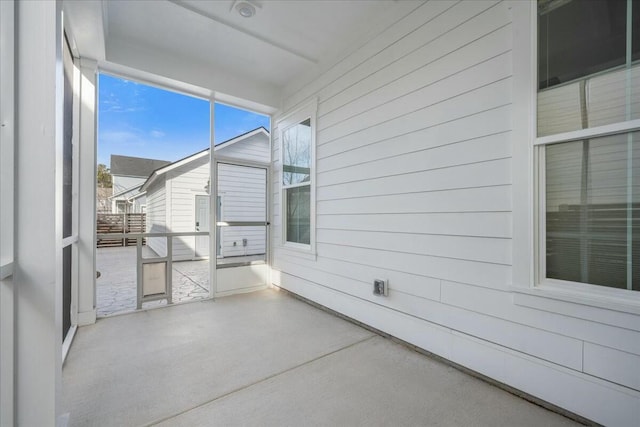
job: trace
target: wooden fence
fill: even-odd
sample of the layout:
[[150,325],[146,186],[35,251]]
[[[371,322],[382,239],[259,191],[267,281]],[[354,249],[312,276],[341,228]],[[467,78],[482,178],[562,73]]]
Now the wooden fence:
[[[110,247],[136,246],[136,238],[128,239],[117,239],[101,238],[100,234],[117,233],[142,233],[146,232],[146,214],[142,213],[130,213],[126,214],[97,214],[97,248]],[[146,242],[146,239],[143,239],[143,246]]]

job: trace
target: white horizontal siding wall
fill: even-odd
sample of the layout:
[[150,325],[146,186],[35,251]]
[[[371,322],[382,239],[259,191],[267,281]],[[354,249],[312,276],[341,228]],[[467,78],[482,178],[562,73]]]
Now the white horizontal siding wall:
[[[313,97],[318,97],[317,146],[317,259],[282,247],[280,208],[280,176],[282,172],[277,128],[273,131],[272,208],[273,283],[488,376],[598,422],[611,425],[637,425],[640,418],[640,396],[637,372],[640,368],[640,317],[566,303],[560,308],[574,313],[566,316],[532,308],[531,303],[515,304],[512,290],[512,176],[526,171],[512,169],[512,147],[531,141],[514,141],[511,135],[512,106],[512,20],[509,2],[483,1],[429,1],[301,89],[287,93],[283,114],[287,114]],[[389,279],[390,295],[386,298],[372,296],[372,283],[375,278]]]
[[136,177],[122,176],[114,175],[112,179],[113,190],[113,194],[116,194],[131,188],[142,185],[147,179],[143,177]]
[[[148,188],[146,198],[147,202],[146,221],[146,231],[156,233],[167,232],[167,228],[166,187],[164,178],[159,178],[158,181]],[[162,237],[153,237],[147,239],[147,246],[157,253],[160,256],[166,256],[167,250],[167,245],[166,238]]]
[[[166,211],[170,218],[170,228],[172,232],[195,232],[195,195],[207,195],[206,189],[209,179],[209,157],[205,156],[169,172],[167,177],[168,185],[171,189],[171,210]],[[182,260],[192,260],[195,256],[195,236],[174,238],[173,243],[173,259],[177,261]]]
[[[218,164],[218,193],[222,198],[222,221],[265,221],[266,215],[266,174],[265,169],[254,168],[224,164]],[[244,227],[223,227],[221,242],[224,257],[264,254],[266,247],[266,227],[242,226]],[[243,239],[247,239],[247,245],[243,247]]]
[[216,148],[216,154],[228,158],[232,158],[245,161],[249,161],[263,163],[268,163],[270,160],[270,146],[268,136],[263,133],[259,133],[252,136],[241,140],[233,144],[229,145],[224,144]]
[[[113,194],[117,194],[123,191],[131,189],[143,185],[147,178],[114,175],[112,179]],[[139,193],[139,189],[134,191],[131,191],[113,199],[111,209],[113,213],[117,213],[116,206],[116,200],[129,200],[127,199]],[[146,200],[143,198],[134,200],[129,208],[129,213],[137,213],[141,212],[141,205],[146,204]]]

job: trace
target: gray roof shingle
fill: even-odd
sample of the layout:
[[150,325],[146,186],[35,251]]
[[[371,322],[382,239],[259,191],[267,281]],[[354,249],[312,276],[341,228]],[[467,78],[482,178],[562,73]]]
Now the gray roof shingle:
[[116,155],[111,154],[110,163],[110,171],[112,175],[142,177],[146,178],[155,170],[171,163],[171,162],[162,160]]

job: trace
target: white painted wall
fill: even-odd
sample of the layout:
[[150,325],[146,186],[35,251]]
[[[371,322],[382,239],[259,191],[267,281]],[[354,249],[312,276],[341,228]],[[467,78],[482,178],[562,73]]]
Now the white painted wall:
[[[195,195],[206,195],[206,188],[209,178],[209,157],[205,156],[167,173],[167,186],[171,188],[171,195],[172,199],[171,210],[166,210],[170,223],[169,229],[173,232],[195,232]],[[173,242],[173,250],[174,260],[190,260],[195,258],[195,237],[176,237]]]
[[[207,195],[205,188],[209,179],[209,157],[203,157],[169,172],[161,177],[147,191],[147,232],[195,232],[195,195]],[[219,194],[223,196],[223,220],[234,221],[264,221],[266,206],[265,181],[266,177],[263,170],[241,167],[232,167],[224,165],[219,170]],[[222,244],[224,257],[260,254],[265,253],[266,237],[264,227],[228,227],[223,230]],[[173,240],[173,253],[175,261],[195,259],[195,237],[178,237]],[[160,255],[166,253],[166,239],[150,238],[147,244]],[[170,187],[171,199],[171,210],[165,202],[167,190]],[[243,246],[242,239],[247,239],[247,246]]]
[[[148,188],[147,193],[146,231],[156,233],[168,232],[167,222],[166,183],[164,177],[160,177],[153,185]],[[166,256],[167,250],[167,239],[163,237],[152,237],[147,239],[147,246],[153,250],[161,257]]]
[[117,194],[123,191],[142,185],[146,181],[146,177],[136,177],[126,176],[112,175],[113,189],[113,194]]
[[[222,221],[264,221],[266,216],[266,177],[264,169],[252,168],[220,164],[218,170],[218,194],[222,196]],[[227,257],[262,254],[266,253],[266,227],[224,227],[222,231],[222,254]],[[268,164],[271,159],[269,136],[261,132],[229,145],[223,145],[216,147],[216,155],[224,158]],[[243,246],[243,239],[247,239],[247,246]]]
[[[514,28],[516,14],[531,13],[527,2],[467,1],[431,1],[389,28],[296,93],[288,90],[283,116],[314,97],[318,97],[317,162],[317,258],[281,247],[279,132],[274,128],[272,210],[273,283],[441,356],[535,396],[606,425],[637,425],[640,418],[640,315],[514,293],[512,265],[529,262],[513,258],[514,250],[512,224],[527,222],[513,216],[514,200],[523,200],[512,193],[512,183],[526,181],[527,168],[512,164],[512,152],[531,142],[512,135],[514,74],[513,42],[522,28]],[[372,282],[376,277],[389,279],[390,292],[387,298],[372,296]]]
[[[200,195],[207,195],[206,187],[209,183],[210,168],[209,157],[205,156],[192,161],[160,175],[157,179],[147,190],[147,232],[195,232],[195,196]],[[218,190],[223,199],[223,221],[265,221],[266,197],[265,191],[266,177],[263,169],[221,165],[219,172]],[[224,257],[264,254],[266,249],[266,231],[264,227],[225,227],[222,231],[222,244]],[[215,153],[226,158],[268,164],[270,157],[269,139],[266,134],[260,133],[229,145],[221,145]],[[173,259],[177,261],[195,259],[195,237],[176,237],[173,242]],[[150,238],[147,245],[160,254],[166,253],[166,239]],[[243,246],[243,239],[247,239],[247,246]],[[170,195],[170,203],[165,202]]]
[[[266,215],[266,174],[264,169],[252,168],[234,165],[218,164],[218,194],[222,196],[222,221],[265,221]],[[228,257],[261,254],[266,253],[266,227],[242,226],[244,227],[223,227],[222,232],[223,257]],[[247,239],[247,245],[243,247],[243,239]]]
[[[129,189],[133,189],[135,190],[130,191],[112,199],[112,213],[119,213],[116,206],[116,201],[126,201],[133,196],[139,193],[139,189],[135,189],[137,187],[142,185],[146,181],[146,177],[137,177],[113,175],[112,179],[113,185],[113,194],[117,194]],[[141,213],[141,206],[146,205],[146,196],[142,196],[132,200],[128,205],[127,213]]]
[[243,161],[249,161],[263,163],[268,163],[270,160],[270,151],[269,136],[262,132],[261,132],[246,138],[231,145],[225,144],[216,147],[216,154],[223,157],[237,159]]

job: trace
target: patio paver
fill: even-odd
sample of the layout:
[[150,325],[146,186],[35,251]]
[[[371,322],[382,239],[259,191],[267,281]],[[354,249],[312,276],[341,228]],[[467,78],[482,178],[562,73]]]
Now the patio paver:
[[[96,281],[96,294],[97,316],[101,317],[134,311],[136,307],[136,246],[130,247],[102,248],[97,249],[96,266],[101,275]],[[209,293],[209,260],[199,260],[197,261],[181,261],[172,263],[172,284],[173,288],[172,297],[174,303],[185,302],[208,297]],[[166,300],[143,303],[143,309],[166,304]],[[143,246],[143,256],[148,257],[158,256],[147,247]]]

